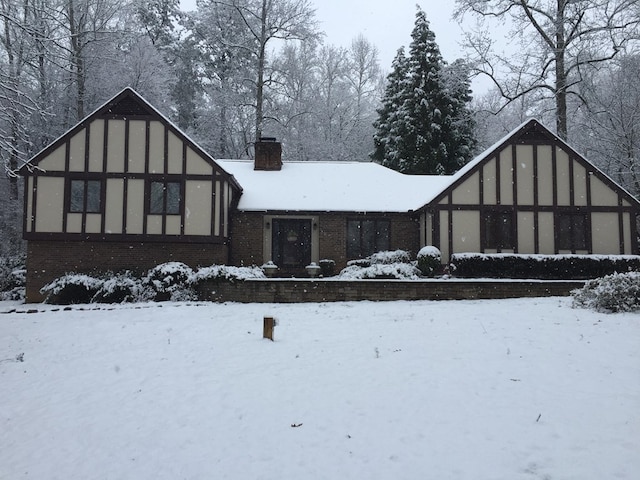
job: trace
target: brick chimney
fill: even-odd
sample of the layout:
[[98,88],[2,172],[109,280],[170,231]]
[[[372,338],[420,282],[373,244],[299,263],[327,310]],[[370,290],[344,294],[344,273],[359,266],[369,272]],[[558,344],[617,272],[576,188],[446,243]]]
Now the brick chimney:
[[255,143],[255,153],[254,170],[259,170],[276,171],[281,170],[282,164],[281,156],[282,150],[282,146],[280,142],[277,142],[275,137],[261,137],[259,141]]

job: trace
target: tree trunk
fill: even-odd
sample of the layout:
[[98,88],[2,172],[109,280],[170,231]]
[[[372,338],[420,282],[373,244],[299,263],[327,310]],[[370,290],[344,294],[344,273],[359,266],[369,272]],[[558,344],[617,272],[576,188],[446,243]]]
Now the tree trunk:
[[85,83],[84,61],[80,36],[80,24],[76,25],[76,14],[73,0],[69,0],[68,7],[70,35],[71,49],[71,61],[76,88],[76,120],[78,121],[84,117],[84,101],[86,88]]
[[567,140],[567,73],[565,65],[565,60],[566,44],[564,28],[565,23],[564,12],[565,0],[557,0],[556,37],[555,64],[555,77],[556,125],[557,134],[562,140]]
[[267,16],[267,0],[262,0],[261,23],[261,32],[259,41],[260,43],[258,55],[258,66],[256,88],[256,105],[255,142],[259,141],[262,136],[263,122],[264,118],[263,109],[264,81],[264,77],[267,34],[266,30]]

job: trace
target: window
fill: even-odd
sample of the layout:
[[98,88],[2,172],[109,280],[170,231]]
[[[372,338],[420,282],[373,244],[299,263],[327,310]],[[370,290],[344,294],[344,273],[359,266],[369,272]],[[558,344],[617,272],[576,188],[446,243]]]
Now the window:
[[484,214],[485,226],[484,249],[514,249],[513,212],[509,211],[491,211]]
[[390,222],[387,220],[348,220],[347,225],[347,257],[351,259],[358,258],[364,258],[378,251],[389,250],[390,246]]
[[102,181],[96,180],[73,179],[70,184],[69,211],[73,213],[100,213],[102,210]]
[[556,216],[557,240],[557,249],[573,251],[580,250],[588,250],[587,237],[587,215],[582,213],[558,213]]
[[150,214],[159,214],[176,215],[180,214],[180,206],[182,186],[181,182],[171,181],[151,181],[149,193],[150,204],[149,211]]

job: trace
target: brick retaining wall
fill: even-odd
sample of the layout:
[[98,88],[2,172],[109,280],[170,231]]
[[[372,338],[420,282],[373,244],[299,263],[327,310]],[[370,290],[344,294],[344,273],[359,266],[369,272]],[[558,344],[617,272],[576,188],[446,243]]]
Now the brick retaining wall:
[[201,285],[198,293],[201,300],[221,302],[227,301],[245,303],[291,303],[314,302],[353,301],[367,300],[376,301],[403,300],[448,300],[471,299],[491,299],[529,297],[566,296],[574,289],[582,287],[585,282],[577,281],[551,281],[519,280],[511,281],[489,280],[476,281],[470,280],[436,280],[414,281],[388,280],[369,280],[351,281],[322,279],[316,280],[294,279],[274,280],[247,280],[243,282],[229,283],[223,282],[219,283],[209,282]]
[[44,297],[38,292],[44,285],[69,272],[85,273],[89,274],[130,270],[134,274],[144,274],[149,269],[161,263],[172,261],[179,261],[193,267],[227,263],[228,249],[227,245],[215,244],[142,242],[112,242],[28,241],[26,299],[27,303],[43,301]]

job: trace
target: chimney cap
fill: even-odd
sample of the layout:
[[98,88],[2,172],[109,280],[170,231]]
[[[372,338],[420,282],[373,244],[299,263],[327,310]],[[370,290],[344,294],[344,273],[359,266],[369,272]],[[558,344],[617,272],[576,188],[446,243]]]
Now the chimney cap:
[[276,142],[276,137],[265,136],[261,136],[259,139],[260,142]]

